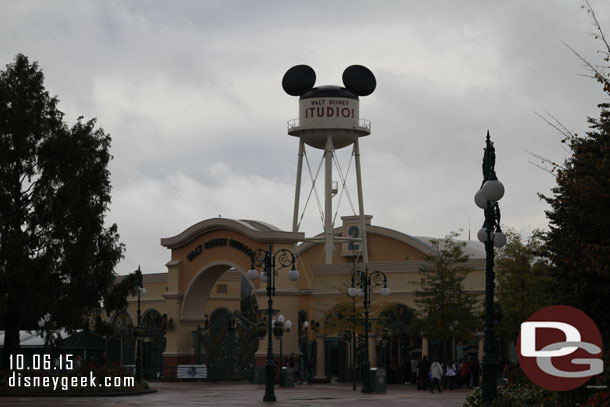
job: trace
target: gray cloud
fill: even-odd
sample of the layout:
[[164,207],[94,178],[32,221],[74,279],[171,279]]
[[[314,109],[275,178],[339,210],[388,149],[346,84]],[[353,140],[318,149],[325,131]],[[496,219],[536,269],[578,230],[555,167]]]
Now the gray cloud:
[[[342,70],[354,63],[368,65],[377,76],[378,90],[361,101],[361,116],[373,121],[373,133],[361,141],[366,211],[374,216],[373,223],[417,235],[441,236],[459,228],[478,230],[483,218],[471,199],[481,180],[480,166],[487,128],[496,144],[498,174],[508,190],[502,202],[503,223],[526,233],[547,223],[536,192],[548,192],[555,182],[550,175],[530,164],[527,149],[561,161],[565,154],[553,130],[533,113],[549,111],[577,133],[587,130],[586,116],[597,116],[596,104],[607,100],[595,82],[581,76],[586,70],[562,43],[562,39],[586,57],[596,59],[597,43],[588,33],[592,28],[586,13],[576,3],[547,1],[482,2],[478,1],[376,2],[374,8],[369,1],[251,2],[237,1],[119,1],[97,2],[65,1],[3,1],[0,5],[0,61],[8,64],[19,51],[40,62],[49,92],[58,96],[69,121],[80,115],[97,118],[100,125],[113,136],[112,161],[113,203],[108,221],[117,222],[128,253],[117,272],[126,274],[140,264],[146,272],[162,272],[170,253],[159,246],[159,238],[174,235],[199,220],[217,216],[260,219],[286,229],[291,226],[298,140],[286,134],[286,121],[297,116],[297,99],[285,94],[280,85],[283,74],[292,64],[307,63],[316,70],[319,84],[340,84]],[[310,236],[322,229],[315,205],[310,204],[301,228]],[[610,27],[610,9],[604,1],[592,2],[604,27]],[[312,165],[318,166],[320,151],[309,151]],[[344,197],[338,215],[352,212]],[[339,152],[345,170],[349,157],[349,150]],[[349,180],[350,191],[355,199],[355,185]]]

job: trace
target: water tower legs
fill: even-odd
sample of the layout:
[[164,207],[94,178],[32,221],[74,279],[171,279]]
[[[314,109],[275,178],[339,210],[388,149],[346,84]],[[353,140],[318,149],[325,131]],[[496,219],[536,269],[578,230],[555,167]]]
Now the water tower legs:
[[299,139],[299,148],[297,168],[296,189],[295,194],[295,198],[293,219],[293,223],[292,232],[298,232],[298,224],[299,208],[300,192],[301,184],[302,170],[304,151],[304,141],[301,139]]
[[[323,159],[325,163],[325,191],[324,196],[325,200],[324,217],[324,242],[325,264],[332,264],[334,251],[334,234],[332,206],[332,175],[333,157],[335,152],[335,148],[332,140],[332,136],[328,136],[324,151]],[[353,147],[353,153],[355,160],[357,183],[357,188],[360,224],[361,253],[363,262],[368,264],[368,257],[367,238],[363,197],[362,178],[359,147],[359,141],[356,137]],[[303,160],[305,153],[305,142],[300,138],[298,157],[294,207],[292,231],[298,233],[299,225],[299,215]]]
[[333,226],[332,203],[332,163],[334,151],[334,148],[331,136],[328,136],[324,153],[325,161],[325,213],[324,217],[325,229],[325,264],[333,264]]
[[361,247],[362,251],[363,261],[366,265],[368,262],[367,233],[366,232],[365,215],[363,199],[362,179],[361,174],[360,156],[359,147],[359,142],[358,138],[356,138],[353,149],[353,153],[355,157],[356,170],[357,182],[358,198],[359,210],[360,224],[361,236]]

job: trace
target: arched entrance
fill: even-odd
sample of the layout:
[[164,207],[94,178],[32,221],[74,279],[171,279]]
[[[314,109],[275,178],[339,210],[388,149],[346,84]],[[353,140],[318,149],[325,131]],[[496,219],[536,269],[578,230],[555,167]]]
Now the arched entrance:
[[259,341],[254,329],[258,308],[252,282],[246,278],[239,265],[230,261],[218,261],[207,265],[196,275],[187,289],[182,308],[183,320],[203,320],[192,332],[194,360],[194,364],[206,364],[209,380],[251,380],[255,364],[255,353],[259,345]]
[[[211,364],[208,374],[209,378],[224,379],[250,378],[252,373],[251,355],[258,349],[259,341],[254,335],[253,321],[245,319],[244,314],[252,318],[252,313],[241,312],[241,286],[246,286],[251,294],[247,299],[250,305],[262,307],[266,304],[266,291],[259,280],[253,283],[243,278],[251,266],[253,253],[258,249],[276,251],[282,249],[294,249],[294,244],[302,238],[302,234],[282,231],[270,225],[255,221],[218,218],[207,220],[192,226],[174,237],[161,239],[161,244],[171,250],[171,260],[165,265],[168,269],[166,290],[161,294],[169,317],[175,321],[174,328],[169,330],[167,336],[167,347],[164,353],[164,377],[174,376],[178,366],[199,363]],[[279,310],[288,318],[297,321],[299,286],[290,280],[283,273],[276,282],[277,295],[274,299],[273,308]],[[284,338],[284,350],[298,351],[297,334],[291,333]],[[259,366],[265,363],[266,353],[260,350],[254,357]],[[214,313],[219,307],[225,310]]]
[[218,308],[211,315],[206,325],[195,332],[196,349],[198,362],[206,365],[208,369],[208,380],[252,380],[255,363],[255,353],[258,348],[259,341],[256,335],[253,322],[245,318],[239,310],[230,311],[225,308]]
[[124,311],[119,311],[112,317],[111,321],[112,335],[108,337],[107,346],[107,362],[110,364],[117,364],[135,367],[135,342],[133,334],[134,327],[134,323],[130,315]]
[[181,320],[186,321],[203,321],[205,315],[210,315],[216,308],[223,307],[232,310],[240,309],[241,294],[245,288],[249,292],[253,292],[255,288],[251,281],[245,278],[242,261],[242,266],[228,259],[207,264],[193,277],[189,284],[182,303]]
[[386,371],[388,383],[402,383],[410,381],[411,373],[411,360],[417,358],[421,353],[421,348],[422,340],[420,334],[414,331],[412,325],[415,319],[415,312],[409,307],[400,303],[394,303],[385,307],[383,311],[379,314],[376,325],[376,330],[378,334],[377,350],[378,358],[378,366],[386,368]]
[[165,334],[165,330],[163,322],[163,317],[156,309],[149,309],[144,312],[141,320],[143,340],[142,347],[143,374],[147,378],[159,378],[162,373],[163,367],[163,354],[166,345]]

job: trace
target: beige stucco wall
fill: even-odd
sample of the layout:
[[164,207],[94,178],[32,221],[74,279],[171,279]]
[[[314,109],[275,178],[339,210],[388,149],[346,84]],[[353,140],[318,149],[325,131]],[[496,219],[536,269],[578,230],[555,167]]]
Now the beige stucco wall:
[[[168,273],[144,274],[144,285],[148,292],[142,299],[142,315],[149,309],[155,309],[173,321],[173,328],[166,333],[166,355],[192,355],[191,333],[198,325],[203,325],[204,314],[210,315],[216,308],[239,309],[241,279],[251,266],[250,256],[242,250],[227,244],[203,249],[189,260],[190,255],[209,242],[219,239],[233,240],[253,250],[260,248],[268,250],[271,242],[273,252],[285,248],[297,254],[297,267],[300,273],[300,279],[293,283],[287,279],[288,269],[279,270],[273,307],[293,322],[293,330],[283,338],[284,353],[298,353],[298,310],[306,310],[310,318],[322,323],[328,313],[346,293],[349,282],[349,274],[356,262],[361,264],[362,258],[342,256],[340,242],[336,242],[332,265],[324,265],[323,244],[304,243],[296,248],[295,242],[302,239],[302,235],[262,228],[255,230],[226,219],[210,219],[188,229],[175,237],[161,240],[169,250]],[[367,230],[369,258],[369,271],[381,270],[386,274],[391,292],[390,297],[380,297],[378,288],[371,298],[376,310],[384,309],[384,305],[399,303],[416,310],[415,295],[423,277],[419,270],[425,263],[426,256],[433,253],[429,246],[411,237],[390,229],[368,226]],[[484,258],[475,258],[466,264],[475,270],[465,278],[465,288],[481,295],[484,291]],[[266,288],[258,280],[251,284],[257,297],[259,310],[267,308]],[[128,312],[136,324],[136,298],[129,298]],[[258,355],[266,354],[266,338],[259,345]],[[218,284],[227,284],[226,294],[218,291]],[[279,342],[274,339],[274,348],[277,353]],[[310,330],[308,339],[313,340],[315,334]],[[340,236],[342,228],[336,228],[336,235]]]

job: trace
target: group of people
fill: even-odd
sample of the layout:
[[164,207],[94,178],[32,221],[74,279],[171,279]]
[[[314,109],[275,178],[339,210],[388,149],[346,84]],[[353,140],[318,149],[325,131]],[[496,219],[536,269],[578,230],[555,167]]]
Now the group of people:
[[294,369],[295,375],[295,382],[302,385],[306,381],[311,385],[314,374],[314,364],[313,357],[307,358],[298,358],[295,363],[295,357],[292,353],[290,357],[284,362],[284,367],[288,367]]
[[435,359],[431,364],[425,355],[416,365],[416,370],[415,374],[417,386],[417,390],[429,390],[433,393],[435,388],[440,392],[444,389],[451,389],[465,387],[469,388],[478,387],[480,372],[481,371],[479,361],[475,359],[467,360],[460,359],[458,362],[450,361],[444,365]]

